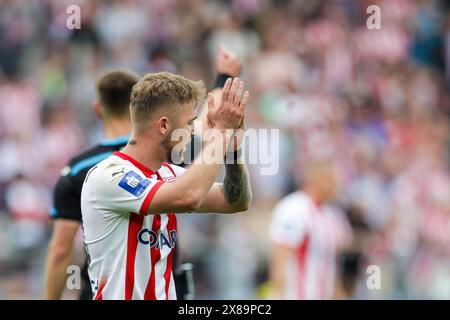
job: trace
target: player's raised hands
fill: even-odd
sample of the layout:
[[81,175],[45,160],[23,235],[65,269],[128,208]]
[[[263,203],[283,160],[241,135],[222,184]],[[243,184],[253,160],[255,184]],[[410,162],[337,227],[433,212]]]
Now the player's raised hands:
[[229,78],[224,85],[222,96],[219,104],[215,104],[213,95],[209,92],[208,97],[208,111],[207,120],[209,128],[215,128],[220,130],[229,129],[236,129],[241,126],[245,111],[249,98],[249,92],[244,90],[244,82],[237,78],[233,79]]
[[240,75],[242,67],[241,61],[240,60],[235,53],[225,49],[223,45],[220,45],[217,53],[216,60],[216,69],[218,74],[224,74],[228,75],[232,77],[236,77]]

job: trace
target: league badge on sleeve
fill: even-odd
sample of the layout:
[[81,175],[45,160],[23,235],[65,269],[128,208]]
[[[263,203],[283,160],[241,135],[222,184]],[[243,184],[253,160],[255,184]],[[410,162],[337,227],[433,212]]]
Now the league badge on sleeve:
[[150,180],[142,178],[140,175],[133,171],[130,171],[123,177],[119,183],[119,187],[120,187],[137,197],[139,197],[146,189],[150,184]]

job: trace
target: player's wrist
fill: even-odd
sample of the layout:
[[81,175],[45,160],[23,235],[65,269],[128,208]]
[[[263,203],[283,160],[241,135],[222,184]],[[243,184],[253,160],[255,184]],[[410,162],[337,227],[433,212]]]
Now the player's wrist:
[[217,123],[215,125],[210,128],[205,132],[202,140],[207,143],[210,142],[222,142],[229,146],[232,139],[232,131],[221,125]]
[[231,163],[228,161],[232,160],[231,164],[232,163],[235,164],[242,156],[242,149],[239,147],[237,150],[227,151],[224,158],[225,159],[225,163]]
[[223,88],[227,79],[230,78],[234,78],[234,77],[231,73],[225,72],[219,72],[216,77],[215,81],[213,85],[213,89],[219,88]]
[[225,155],[229,149],[231,144],[232,139],[228,129],[228,133],[226,129],[221,129],[216,127],[211,130],[207,130],[202,140],[202,154],[199,158],[203,159],[207,159],[206,163],[215,164],[223,163],[223,159]]

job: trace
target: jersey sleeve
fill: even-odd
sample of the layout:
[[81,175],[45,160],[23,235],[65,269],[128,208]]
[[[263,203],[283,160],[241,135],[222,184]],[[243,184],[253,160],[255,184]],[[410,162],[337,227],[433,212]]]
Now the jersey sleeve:
[[118,168],[111,167],[103,170],[97,177],[94,188],[94,196],[96,208],[116,212],[131,213],[141,214],[145,215],[155,194],[164,181],[146,177],[140,171],[130,167],[122,167]]
[[72,176],[68,174],[62,174],[58,180],[53,193],[53,206],[51,214],[52,219],[67,219],[81,222],[82,218],[81,212],[80,197],[80,193],[77,189],[76,184]]
[[169,164],[175,174],[176,177],[178,177],[184,174],[184,173],[187,169],[184,168],[180,166],[172,164]]
[[270,227],[270,238],[272,243],[286,246],[294,248],[299,245],[305,236],[306,222],[299,207],[290,205],[289,202],[281,202],[276,205],[273,211]]

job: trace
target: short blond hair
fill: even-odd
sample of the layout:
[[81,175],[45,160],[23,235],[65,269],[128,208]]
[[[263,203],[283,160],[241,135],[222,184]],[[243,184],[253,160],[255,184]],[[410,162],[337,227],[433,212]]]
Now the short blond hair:
[[156,110],[160,110],[163,106],[168,115],[173,114],[174,111],[179,110],[179,107],[187,103],[193,102],[198,103],[205,97],[205,88],[202,81],[192,81],[182,76],[166,72],[161,72],[157,73],[150,73],[141,78],[133,87],[131,94],[130,109],[132,124],[138,130],[143,128],[142,124],[152,116]]

